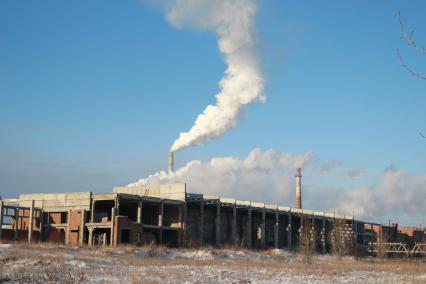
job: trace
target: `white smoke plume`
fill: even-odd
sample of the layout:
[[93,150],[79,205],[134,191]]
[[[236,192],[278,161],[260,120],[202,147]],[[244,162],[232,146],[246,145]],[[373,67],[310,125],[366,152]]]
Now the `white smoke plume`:
[[234,128],[246,105],[258,100],[264,102],[265,98],[262,94],[264,81],[258,64],[254,44],[254,32],[256,5],[250,0],[175,0],[168,6],[167,19],[173,25],[180,28],[192,28],[215,31],[218,37],[219,50],[223,54],[227,67],[224,76],[219,83],[220,90],[216,96],[216,104],[207,106],[202,113],[198,115],[190,131],[180,133],[179,138],[175,140],[170,150],[172,152],[179,151],[189,146],[206,144],[210,139],[221,137],[229,130]]
[[[329,187],[316,183],[305,194],[306,200],[305,205],[316,209],[334,211],[343,214],[350,215],[354,214],[357,219],[381,223],[388,223],[388,220],[405,225],[411,225],[426,224],[426,173],[415,175],[393,167],[390,167],[382,172],[371,174],[366,169],[356,173],[356,178],[365,182],[365,186],[355,187],[351,186],[351,181],[354,178],[347,175],[349,171],[339,172],[348,178],[342,179],[339,184]],[[328,172],[326,175],[331,179],[335,178],[337,172]]]
[[[254,149],[245,158],[227,157],[217,157],[205,162],[197,160],[189,162],[181,168],[171,173],[163,171],[157,173],[130,185],[181,182],[186,183],[189,192],[235,198],[290,206],[294,206],[295,190],[295,168],[303,167],[302,193],[305,209],[335,211],[340,214],[352,215],[354,212],[356,217],[368,221],[380,221],[380,218],[396,220],[400,219],[413,224],[425,223],[426,219],[426,173],[416,175],[391,167],[381,172],[371,171],[364,169],[356,175],[358,184],[366,184],[355,188],[352,182],[355,180],[347,175],[348,169],[343,168],[343,162],[336,164],[334,159],[326,161],[322,161],[312,152],[301,154],[282,153],[277,151]],[[331,164],[334,166],[327,171],[323,169]]]
[[[364,187],[356,190],[348,191],[343,191],[337,197],[336,205],[338,210],[347,214],[352,214],[352,210],[355,210],[359,216],[368,218],[375,217],[382,217],[392,215],[396,216],[403,215],[421,215],[425,216],[426,210],[426,174],[414,175],[398,169],[394,167],[390,167],[383,172],[379,177],[379,181],[377,185]],[[424,222],[425,220],[419,220]]]
[[250,152],[248,156],[242,159],[233,157],[222,157],[214,158],[209,161],[204,162],[196,160],[189,162],[183,167],[172,173],[162,171],[130,185],[141,184],[153,184],[175,182],[183,182],[187,183],[189,192],[200,193],[211,195],[217,195],[234,198],[254,200],[284,204],[288,204],[293,201],[294,189],[294,176],[296,167],[304,167],[316,160],[313,152],[309,152],[305,154],[290,154],[280,153],[272,150],[262,151],[259,149],[255,149]]

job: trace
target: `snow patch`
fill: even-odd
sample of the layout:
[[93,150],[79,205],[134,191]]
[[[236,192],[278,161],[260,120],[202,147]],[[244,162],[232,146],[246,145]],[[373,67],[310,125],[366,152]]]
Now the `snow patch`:
[[83,268],[87,266],[87,264],[83,261],[76,260],[74,259],[75,260],[70,260],[65,262],[65,264],[66,264],[70,265],[74,267]]
[[11,244],[0,244],[0,250],[12,248],[13,245]]
[[176,251],[172,253],[171,254],[172,258],[184,258],[188,259],[207,260],[211,260],[214,258],[211,252],[210,251],[197,250],[195,251],[180,252]]

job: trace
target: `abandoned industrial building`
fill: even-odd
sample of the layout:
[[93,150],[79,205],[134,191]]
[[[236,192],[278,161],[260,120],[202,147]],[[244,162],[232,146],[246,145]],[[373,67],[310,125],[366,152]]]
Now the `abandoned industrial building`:
[[333,212],[323,212],[301,209],[301,173],[299,168],[296,173],[296,209],[282,206],[187,192],[186,183],[151,185],[138,185],[114,188],[112,193],[73,192],[69,193],[21,194],[18,199],[6,199],[0,201],[0,240],[55,242],[76,245],[99,246],[126,244],[145,244],[153,242],[173,247],[224,246],[232,246],[261,249],[266,248],[279,248],[294,249],[298,247],[300,234],[305,220],[310,220],[312,228],[316,235],[316,250],[320,253],[328,253],[331,248],[330,240],[325,237],[332,229],[334,223],[338,220],[344,224],[347,241],[353,246],[363,246],[379,241],[384,235],[388,243],[401,242],[410,250],[417,245],[416,249],[422,254],[426,253],[425,232],[418,228],[408,228],[375,224],[357,220],[352,216],[340,215]]

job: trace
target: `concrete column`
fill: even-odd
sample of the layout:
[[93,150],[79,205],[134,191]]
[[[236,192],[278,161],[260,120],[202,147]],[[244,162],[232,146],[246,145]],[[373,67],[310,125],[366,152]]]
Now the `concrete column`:
[[95,203],[97,201],[92,200],[91,206],[91,210],[90,215],[91,213],[90,218],[90,223],[94,223],[94,219]]
[[183,221],[183,233],[184,245],[186,246],[188,242],[187,241],[187,204],[185,200],[183,207],[183,217],[182,215]]
[[115,245],[116,245],[122,242],[122,231],[120,227],[117,232],[116,238],[115,241]]
[[199,240],[199,245],[202,246],[203,244],[204,226],[204,204],[203,200],[201,200],[200,205],[200,209],[199,226],[199,230],[198,234]]
[[362,245],[365,246],[365,225],[363,222],[362,237]]
[[29,217],[28,234],[28,243],[31,243],[32,241],[33,231],[34,209],[35,202],[36,201],[32,200],[31,205]]
[[164,205],[164,200],[161,200],[159,208],[158,222],[158,226],[163,226],[163,221]]
[[88,246],[91,247],[93,246],[93,227],[88,227],[89,234],[88,241]]
[[215,240],[216,246],[220,246],[220,239],[221,233],[220,229],[221,225],[220,219],[221,215],[221,203],[219,202],[216,206],[215,226]]
[[305,223],[304,221],[305,219],[303,213],[303,211],[301,216],[300,214],[300,225],[297,231],[298,241],[296,241],[298,246],[300,246],[301,242],[301,239],[305,237],[303,236],[304,230],[303,232]]
[[275,218],[274,235],[274,244],[276,249],[280,248],[279,247],[279,214],[278,210],[276,210],[275,214]]
[[266,214],[265,209],[262,209],[262,215],[261,232],[261,247],[263,250],[266,246]]
[[178,232],[178,246],[180,247],[182,246],[183,236],[183,231],[184,227],[183,220],[183,204],[178,207],[178,218],[181,225],[181,227],[179,231]]
[[103,246],[106,246],[107,242],[107,234],[105,233],[103,233]]
[[4,207],[4,203],[1,199],[0,201],[0,241],[2,238],[2,227],[3,223]]
[[19,232],[19,210],[16,206],[15,209],[15,225],[14,238],[16,242],[18,240]]
[[322,247],[322,254],[326,254],[326,240],[327,236],[326,227],[326,220],[327,219],[323,218],[322,223],[322,234],[321,239],[322,237],[321,241]]
[[115,199],[115,215],[118,216],[120,215],[120,209],[119,211],[120,205],[120,201],[118,197]]
[[69,244],[70,232],[71,215],[71,210],[68,210],[67,217],[67,225],[65,235],[65,243],[68,244]]
[[234,247],[237,247],[238,245],[237,230],[236,226],[237,220],[237,210],[236,205],[234,202],[233,208],[232,225],[232,239]]
[[357,245],[357,225],[353,219],[352,221],[352,226],[353,242],[353,246],[356,247]]
[[114,233],[115,231],[115,224],[116,226],[115,217],[115,212],[116,212],[115,208],[112,208],[111,213],[111,222],[110,233],[110,246],[115,246],[116,244],[116,237]]
[[41,210],[39,211],[40,217],[39,216],[40,220],[40,242],[43,242],[44,240],[44,217],[45,219],[44,215],[45,215],[43,210]]
[[86,210],[84,209],[82,209],[81,212],[80,231],[79,229],[79,244],[82,245],[83,245],[84,241],[85,222],[86,221],[85,217],[86,213]]
[[160,227],[159,236],[159,242],[161,246],[163,242],[163,225],[164,207],[164,200],[161,200],[160,204],[158,220],[158,226]]
[[138,201],[137,217],[137,221],[139,225],[140,223],[140,230],[141,230],[138,234],[138,244],[140,244],[142,243],[143,235],[143,200],[143,196],[142,199]]
[[138,200],[137,216],[137,221],[140,225],[142,222],[142,214],[143,204],[143,200],[140,200],[139,202]]
[[248,211],[247,229],[247,237],[246,235],[247,241],[247,247],[250,248],[252,247],[252,215],[251,208],[249,208]]
[[287,235],[287,249],[290,250],[292,249],[292,226],[291,213],[288,213],[288,218]]

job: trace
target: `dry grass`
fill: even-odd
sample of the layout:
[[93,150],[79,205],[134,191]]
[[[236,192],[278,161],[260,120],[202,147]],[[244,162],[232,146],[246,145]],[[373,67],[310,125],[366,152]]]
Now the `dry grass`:
[[[408,283],[424,283],[426,279],[426,260],[400,259],[389,260],[369,259],[356,260],[351,257],[345,257],[339,261],[337,257],[329,256],[313,256],[311,265],[303,263],[301,255],[289,254],[284,257],[277,256],[273,251],[258,251],[215,249],[206,249],[212,257],[207,259],[175,257],[183,253],[193,253],[194,250],[186,249],[172,250],[159,246],[147,246],[143,247],[127,246],[120,246],[116,248],[84,248],[51,244],[32,245],[18,244],[11,249],[0,251],[0,281],[12,281],[24,283],[41,283],[45,282],[62,283],[88,282],[109,283],[121,282],[140,283],[160,283],[167,282],[178,283],[188,279],[196,279],[195,282],[233,282],[228,279],[236,279],[242,283],[248,283],[251,277],[260,277],[258,281],[278,278],[281,274],[296,280],[302,277],[319,277],[323,279],[332,279],[346,275],[366,275],[370,277],[383,277],[374,275],[385,275],[387,283],[403,282]],[[244,256],[234,258],[222,256],[232,252],[238,253]],[[257,256],[268,256],[264,259]]]

